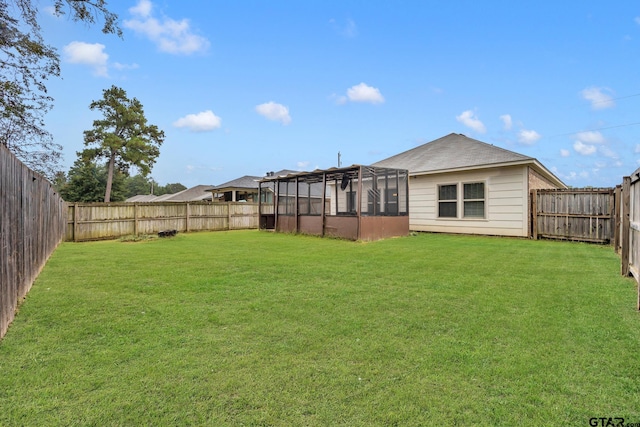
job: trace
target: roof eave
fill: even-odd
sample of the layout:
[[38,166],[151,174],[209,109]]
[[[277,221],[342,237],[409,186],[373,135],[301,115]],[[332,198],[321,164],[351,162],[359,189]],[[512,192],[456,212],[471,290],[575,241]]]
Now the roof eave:
[[213,188],[206,190],[209,192],[219,193],[231,191],[258,191],[258,187],[240,187],[233,186],[229,187],[225,187]]

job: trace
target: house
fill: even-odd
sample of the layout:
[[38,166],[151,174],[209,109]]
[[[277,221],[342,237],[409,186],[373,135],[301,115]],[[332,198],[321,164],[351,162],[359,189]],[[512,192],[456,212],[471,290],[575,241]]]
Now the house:
[[[246,175],[241,177],[208,189],[213,195],[213,201],[224,202],[236,202],[240,201],[253,202],[258,202],[259,187],[258,183],[263,177]],[[283,176],[297,172],[290,170],[282,170],[277,172],[268,172],[265,177]],[[262,201],[272,201],[270,197],[269,200]]]
[[407,169],[409,173],[409,218],[411,231],[420,231],[494,235],[528,237],[530,232],[529,194],[532,189],[566,188],[565,184],[536,159],[482,142],[460,134],[453,133],[375,163],[376,167]]
[[212,195],[208,190],[213,186],[209,185],[198,185],[193,187],[192,187],[173,194],[165,194],[160,196],[150,195],[136,195],[125,200],[125,202],[131,203],[156,202],[179,202],[212,201]]

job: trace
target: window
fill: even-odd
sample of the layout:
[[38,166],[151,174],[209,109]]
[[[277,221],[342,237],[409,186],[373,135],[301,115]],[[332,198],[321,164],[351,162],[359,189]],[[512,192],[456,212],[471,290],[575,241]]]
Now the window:
[[438,207],[438,217],[445,218],[457,218],[457,184],[453,184],[451,185],[443,185],[439,186]]
[[484,183],[480,182],[481,183],[470,183],[462,185],[464,189],[463,192],[463,202],[464,208],[463,217],[468,218],[485,218],[485,194]]

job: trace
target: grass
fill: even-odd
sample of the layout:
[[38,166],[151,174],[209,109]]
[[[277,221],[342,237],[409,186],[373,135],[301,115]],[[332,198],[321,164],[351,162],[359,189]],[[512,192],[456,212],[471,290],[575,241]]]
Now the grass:
[[249,231],[192,234],[133,243],[112,242],[66,243],[58,248],[35,284],[0,347],[0,425],[276,425],[280,426],[489,425],[588,425],[590,417],[624,417],[627,422],[640,422],[640,315],[634,309],[636,298],[634,282],[619,276],[619,260],[610,247],[575,243],[429,234],[365,243]]

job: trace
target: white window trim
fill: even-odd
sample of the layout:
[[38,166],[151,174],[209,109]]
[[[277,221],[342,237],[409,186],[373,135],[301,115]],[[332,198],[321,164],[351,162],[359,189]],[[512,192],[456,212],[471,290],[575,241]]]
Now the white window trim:
[[[479,180],[469,180],[461,181],[436,183],[435,198],[436,203],[435,210],[436,220],[443,221],[489,221],[488,202],[488,184],[486,179],[481,179]],[[464,184],[474,184],[477,183],[484,183],[484,217],[464,217]],[[439,217],[439,207],[440,203],[439,194],[441,186],[447,186],[449,185],[456,185],[457,190],[456,207],[456,217]],[[470,199],[467,201],[479,201],[482,199]]]

